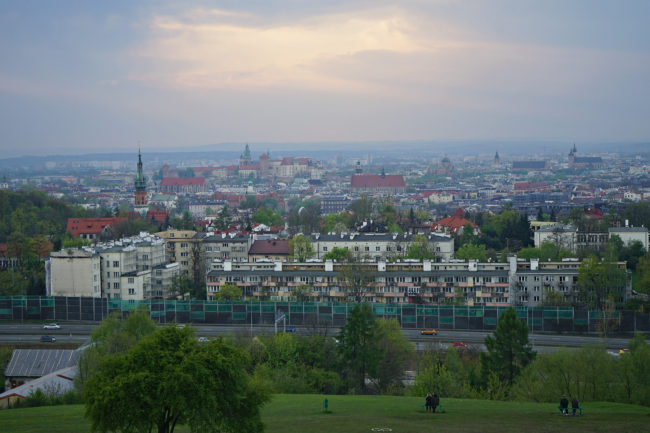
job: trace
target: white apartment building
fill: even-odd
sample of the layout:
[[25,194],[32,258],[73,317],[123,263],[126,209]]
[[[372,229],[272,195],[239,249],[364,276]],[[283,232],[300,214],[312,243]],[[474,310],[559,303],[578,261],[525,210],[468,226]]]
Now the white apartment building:
[[94,297],[98,298],[102,296],[101,287],[101,276],[100,255],[91,250],[83,250],[70,248],[56,252],[52,252],[49,259],[46,264],[46,294],[49,296],[73,296]]

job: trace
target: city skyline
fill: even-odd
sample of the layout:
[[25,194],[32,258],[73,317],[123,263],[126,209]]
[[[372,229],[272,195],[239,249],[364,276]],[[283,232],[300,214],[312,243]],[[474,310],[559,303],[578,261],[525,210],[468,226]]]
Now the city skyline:
[[24,2],[0,6],[0,53],[4,60],[0,67],[1,149],[6,157],[43,153],[136,152],[139,141],[147,150],[185,150],[218,143],[304,143],[306,152],[324,142],[368,142],[468,140],[574,142],[642,142],[650,139],[650,126],[644,118],[649,109],[650,36],[643,21],[650,13],[650,5],[637,0],[620,4],[605,1],[539,2],[404,1],[399,3],[363,0],[326,2],[269,1],[265,2],[190,2],[180,6],[170,2],[113,2],[107,4]]

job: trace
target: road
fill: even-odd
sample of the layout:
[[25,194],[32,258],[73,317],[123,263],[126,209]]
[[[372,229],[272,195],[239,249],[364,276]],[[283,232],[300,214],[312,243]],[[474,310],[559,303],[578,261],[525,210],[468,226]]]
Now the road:
[[[56,337],[58,342],[81,343],[88,341],[92,329],[99,325],[96,323],[60,323],[62,329],[54,330],[45,330],[41,324],[0,324],[0,342],[8,343],[27,342],[39,342],[41,335],[50,335]],[[461,341],[471,346],[482,348],[483,339],[491,333],[485,331],[443,330],[436,336],[421,335],[419,330],[403,330],[404,335],[413,342],[418,350],[424,350],[436,348],[443,348],[455,341]],[[604,339],[595,336],[548,334],[540,334],[536,333],[529,335],[532,344],[536,349],[566,347],[579,347],[591,343],[604,343],[608,349],[617,350],[627,346],[628,338],[617,337]],[[269,334],[274,332],[274,326],[252,326],[193,325],[198,336],[214,337],[229,334],[251,336],[249,335]],[[322,335],[333,336],[338,333],[338,328],[326,328],[296,327],[296,335],[311,335],[317,333]]]

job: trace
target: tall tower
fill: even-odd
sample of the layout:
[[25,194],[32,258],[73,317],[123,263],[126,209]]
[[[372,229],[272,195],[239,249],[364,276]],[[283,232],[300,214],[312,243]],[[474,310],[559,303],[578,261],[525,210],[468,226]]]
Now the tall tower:
[[500,165],[500,158],[497,150],[494,157],[494,161],[493,164],[495,167],[499,167]]
[[138,153],[137,173],[135,178],[135,182],[134,203],[136,210],[139,208],[146,208],[147,204],[146,195],[146,178],[143,173],[143,167],[141,159],[140,149]]

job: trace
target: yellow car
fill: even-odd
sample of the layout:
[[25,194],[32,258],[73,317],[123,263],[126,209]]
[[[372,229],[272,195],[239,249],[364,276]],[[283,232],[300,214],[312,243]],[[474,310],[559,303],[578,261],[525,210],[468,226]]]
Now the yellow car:
[[625,348],[624,349],[620,349],[619,351],[619,355],[623,355],[625,353],[629,352],[629,349]]
[[437,335],[438,331],[435,329],[425,329],[421,330],[421,335]]

